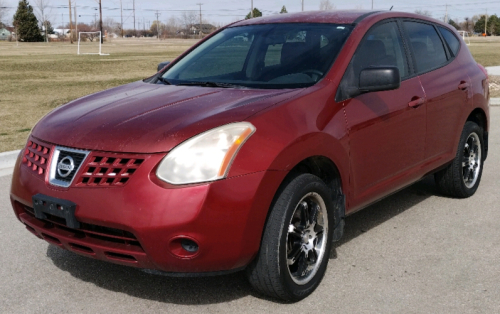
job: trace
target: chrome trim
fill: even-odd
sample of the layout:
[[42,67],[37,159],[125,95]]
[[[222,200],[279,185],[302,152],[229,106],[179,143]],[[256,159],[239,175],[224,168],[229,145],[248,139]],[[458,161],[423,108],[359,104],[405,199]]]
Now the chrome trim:
[[[87,157],[90,153],[90,151],[81,150],[64,147],[56,146],[50,162],[49,183],[52,185],[62,187],[70,187],[73,182],[82,165],[84,164]],[[67,182],[56,179],[56,175],[59,156],[61,151],[76,153],[85,155],[81,163],[76,170],[74,175],[70,182]]]

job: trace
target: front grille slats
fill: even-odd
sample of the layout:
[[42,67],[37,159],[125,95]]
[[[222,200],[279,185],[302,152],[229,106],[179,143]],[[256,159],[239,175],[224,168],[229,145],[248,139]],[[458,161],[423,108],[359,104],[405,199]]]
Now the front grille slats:
[[116,187],[125,185],[144,161],[145,157],[138,155],[105,154],[96,152],[90,156],[88,163],[84,167],[83,171],[77,181],[76,186],[79,187],[108,187],[106,186]]
[[25,166],[29,168],[35,173],[42,178],[44,178],[47,171],[48,162],[52,148],[47,145],[43,145],[33,140],[29,140],[25,149],[23,153],[23,157],[21,163]]
[[[78,149],[59,146],[53,146],[34,139],[30,138],[23,153],[22,165],[30,169],[41,178],[45,178],[48,173],[48,179],[50,184],[64,188],[73,187],[121,187],[127,184],[140,167],[148,157],[148,155],[128,153],[118,153],[95,151],[87,151]],[[72,166],[68,159],[62,160],[67,157],[71,158]],[[59,172],[58,167],[62,167]]]

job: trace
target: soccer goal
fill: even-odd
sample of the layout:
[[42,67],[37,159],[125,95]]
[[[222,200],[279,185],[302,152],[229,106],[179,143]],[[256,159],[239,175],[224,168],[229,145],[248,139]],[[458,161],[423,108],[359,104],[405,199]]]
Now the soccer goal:
[[110,55],[108,54],[102,54],[102,46],[100,38],[101,38],[101,31],[97,31],[95,32],[78,32],[78,55],[83,54]]
[[465,31],[458,31],[460,35],[461,35],[463,39],[466,43],[468,45],[470,45],[470,40],[469,33]]

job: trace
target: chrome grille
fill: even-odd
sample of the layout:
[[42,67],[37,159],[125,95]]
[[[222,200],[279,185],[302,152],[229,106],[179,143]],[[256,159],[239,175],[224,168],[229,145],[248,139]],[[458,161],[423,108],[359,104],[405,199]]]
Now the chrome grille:
[[85,159],[89,153],[88,151],[72,149],[70,148],[56,146],[52,159],[50,169],[49,180],[50,184],[57,186],[64,187],[69,187],[79,170]]

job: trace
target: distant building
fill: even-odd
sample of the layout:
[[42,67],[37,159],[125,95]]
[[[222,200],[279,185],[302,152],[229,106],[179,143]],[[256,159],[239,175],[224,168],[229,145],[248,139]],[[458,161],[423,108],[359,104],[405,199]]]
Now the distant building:
[[12,32],[10,31],[6,28],[0,28],[0,40],[7,40],[12,36]]
[[63,35],[67,37],[71,36],[70,35],[69,32],[70,34],[70,29],[54,29],[54,34],[51,35],[63,36]]
[[200,28],[200,24],[193,24],[190,29],[192,35],[193,34],[200,35],[200,29],[202,34],[208,34],[216,30],[216,26],[215,26],[211,24],[201,24],[201,26]]

